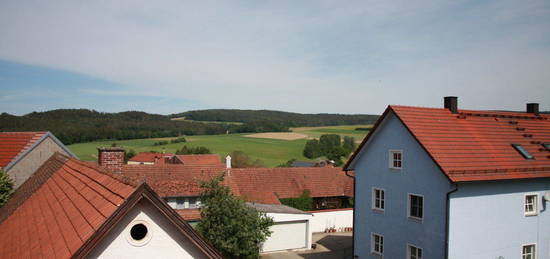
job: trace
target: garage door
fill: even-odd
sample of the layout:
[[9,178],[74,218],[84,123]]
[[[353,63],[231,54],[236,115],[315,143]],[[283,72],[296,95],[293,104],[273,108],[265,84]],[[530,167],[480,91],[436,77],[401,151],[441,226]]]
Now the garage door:
[[269,229],[273,232],[269,238],[265,242],[263,246],[263,252],[277,251],[279,250],[294,249],[305,248],[307,243],[307,226],[306,221],[297,221],[293,222],[282,222],[276,223]]

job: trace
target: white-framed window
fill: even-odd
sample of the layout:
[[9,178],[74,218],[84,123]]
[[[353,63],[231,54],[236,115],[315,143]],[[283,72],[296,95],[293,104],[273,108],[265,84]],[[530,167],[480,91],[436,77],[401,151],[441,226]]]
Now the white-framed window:
[[407,259],[422,259],[423,257],[423,253],[422,248],[409,244],[407,246]]
[[384,211],[385,207],[385,193],[384,189],[373,187],[372,192],[372,209],[382,211]]
[[527,244],[522,246],[522,259],[536,259],[536,244]]
[[198,197],[169,197],[171,198],[166,198],[167,203],[174,209],[191,209],[200,208],[201,204],[200,198]]
[[381,235],[377,233],[371,233],[371,253],[379,255],[383,255],[384,249],[384,237]]
[[533,216],[538,214],[537,203],[538,205],[538,195],[536,194],[527,194],[525,195],[524,206],[524,214],[527,216]]
[[423,210],[424,202],[424,198],[422,195],[416,194],[408,194],[408,210],[407,208],[408,213],[408,217],[416,219],[422,220],[424,215]]
[[389,150],[389,167],[392,169],[401,169],[403,165],[403,155],[402,150]]

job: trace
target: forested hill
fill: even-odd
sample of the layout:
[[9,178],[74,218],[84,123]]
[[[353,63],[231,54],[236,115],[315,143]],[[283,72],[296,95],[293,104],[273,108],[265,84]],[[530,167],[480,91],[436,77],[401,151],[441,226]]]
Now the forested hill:
[[174,118],[184,118],[188,120],[203,121],[232,122],[252,123],[254,122],[265,121],[282,125],[288,127],[313,126],[353,125],[360,124],[372,124],[378,119],[379,115],[368,115],[360,114],[356,115],[334,114],[305,114],[286,112],[267,110],[246,110],[224,109],[211,109],[209,110],[201,110],[185,112],[169,115]]
[[243,124],[219,123],[210,123],[182,120],[172,120],[172,116],[149,114],[144,112],[132,111],[116,113],[107,113],[84,109],[61,109],[42,112],[35,112],[20,116],[11,115],[6,113],[0,114],[0,131],[50,131],[64,143],[68,144],[98,140],[113,139],[117,140],[162,137],[173,137],[183,135],[209,135],[230,133],[288,131],[290,126],[307,126],[369,123],[374,121],[360,115],[312,115],[267,111],[210,110],[204,112],[209,115],[213,111],[220,111],[214,120],[212,116],[198,117],[204,111],[193,111],[188,114],[198,114],[194,116],[185,115],[187,119],[206,121],[241,122]]

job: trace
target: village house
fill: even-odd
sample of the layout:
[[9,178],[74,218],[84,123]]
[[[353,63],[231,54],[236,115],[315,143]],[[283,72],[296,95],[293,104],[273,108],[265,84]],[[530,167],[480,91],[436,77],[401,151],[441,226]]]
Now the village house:
[[169,153],[142,152],[141,152],[136,155],[128,160],[127,165],[153,165],[170,164],[193,165],[215,165],[222,166],[221,160],[218,154],[203,154],[181,155],[177,155]]
[[62,153],[67,156],[76,157],[71,151],[50,132],[0,132],[0,168],[11,177],[14,182],[14,188],[16,189],[20,186],[48,159],[56,152]]
[[[275,225],[271,227],[272,234],[262,246],[262,252],[268,252],[292,249],[309,249],[311,245],[313,232],[322,232],[328,229],[344,225],[349,228],[352,226],[351,220],[352,210],[348,208],[350,200],[353,196],[352,179],[346,176],[341,168],[327,167],[303,168],[230,168],[230,164],[213,163],[200,165],[170,164],[142,165],[124,165],[122,160],[124,156],[122,149],[105,148],[99,150],[101,158],[118,157],[119,165],[113,164],[108,161],[98,161],[98,164],[103,166],[110,170],[118,172],[122,178],[135,182],[146,182],[153,189],[181,216],[193,225],[200,221],[201,194],[200,181],[208,180],[221,174],[225,175],[223,184],[231,188],[233,194],[248,202],[248,205],[266,214],[274,219]],[[296,198],[303,194],[306,189],[313,200],[312,209],[337,209],[316,217],[317,212],[305,212],[283,205],[280,199],[291,198]],[[329,217],[334,214],[340,218]]]
[[444,108],[429,108],[398,106],[389,106],[343,169],[355,171],[354,258],[448,258],[452,259],[503,258],[550,258],[550,214],[547,208],[550,197],[550,116],[538,113],[538,104],[527,104],[527,112],[505,112],[466,110],[458,109],[457,97],[445,97]]
[[2,241],[0,248],[0,258],[224,258],[196,232],[145,183],[137,185],[123,179],[119,176],[87,163],[56,153],[49,158],[16,192],[0,211],[0,234]]

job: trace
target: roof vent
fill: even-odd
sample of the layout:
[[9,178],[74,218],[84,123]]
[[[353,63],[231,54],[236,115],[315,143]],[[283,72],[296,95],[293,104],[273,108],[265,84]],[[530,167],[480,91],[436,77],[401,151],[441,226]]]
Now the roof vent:
[[527,103],[526,110],[527,113],[531,113],[535,115],[539,115],[539,104],[537,103]]
[[448,109],[453,113],[458,113],[458,97],[454,96],[446,96],[448,97],[444,97],[444,108]]

